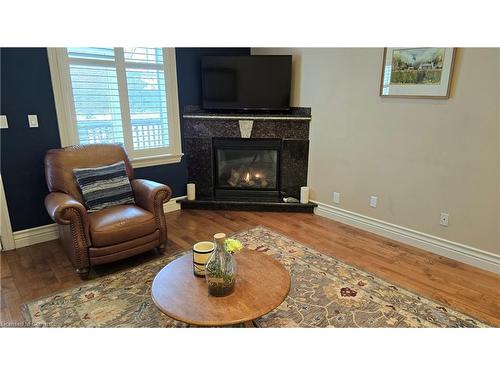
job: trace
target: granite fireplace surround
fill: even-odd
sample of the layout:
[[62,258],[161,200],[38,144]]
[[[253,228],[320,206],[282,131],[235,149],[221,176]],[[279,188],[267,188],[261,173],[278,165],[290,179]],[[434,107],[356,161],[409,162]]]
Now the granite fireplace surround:
[[[311,108],[292,108],[288,114],[269,114],[247,113],[243,114],[213,113],[204,112],[196,107],[187,106],[183,112],[184,126],[184,151],[188,167],[188,182],[196,183],[196,200],[192,201],[185,199],[179,201],[183,209],[216,209],[239,210],[306,212],[312,212],[316,204],[284,203],[282,197],[300,197],[300,186],[307,186],[307,178],[309,143],[309,129],[311,117]],[[214,185],[214,171],[215,165],[213,140],[227,138],[276,139],[281,140],[281,147],[279,159],[280,169],[279,178],[281,197],[271,201],[262,201],[258,199],[216,199]],[[251,126],[251,135],[246,134],[244,127],[248,131]]]

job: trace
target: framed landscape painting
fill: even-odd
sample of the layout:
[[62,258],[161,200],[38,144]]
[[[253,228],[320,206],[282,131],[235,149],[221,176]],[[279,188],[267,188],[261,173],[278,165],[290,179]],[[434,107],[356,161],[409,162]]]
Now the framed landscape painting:
[[455,54],[455,48],[446,48],[427,47],[423,48],[384,48],[384,55],[380,91],[380,95],[384,97],[438,98],[445,99],[449,97]]

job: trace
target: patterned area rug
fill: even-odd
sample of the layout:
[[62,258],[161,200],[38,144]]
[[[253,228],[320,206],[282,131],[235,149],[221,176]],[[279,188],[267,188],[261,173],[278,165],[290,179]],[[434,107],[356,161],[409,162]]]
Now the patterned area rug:
[[[275,310],[255,321],[259,327],[486,327],[484,323],[389,283],[368,273],[346,264],[264,227],[260,226],[231,236],[239,239],[247,248],[265,253],[279,260],[290,271],[292,282],[290,293],[284,302]],[[186,325],[162,314],[155,306],[150,297],[150,286],[157,272],[169,262],[182,254],[171,257],[164,257],[123,272],[97,279],[75,288],[23,305],[23,311],[27,325],[43,327],[182,327]]]

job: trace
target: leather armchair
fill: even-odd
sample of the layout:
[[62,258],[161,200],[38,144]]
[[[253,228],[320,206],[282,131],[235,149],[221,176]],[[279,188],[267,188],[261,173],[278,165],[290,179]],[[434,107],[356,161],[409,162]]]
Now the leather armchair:
[[[87,277],[91,266],[114,261],[157,248],[161,253],[166,249],[167,237],[167,227],[162,205],[171,198],[171,190],[168,186],[144,179],[134,179],[134,172],[126,153],[121,145],[98,145],[72,146],[66,148],[49,150],[45,158],[45,173],[48,187],[50,192],[45,199],[45,205],[49,215],[58,225],[61,240],[71,262],[82,279]],[[88,168],[111,164],[124,160],[135,198],[136,204],[120,205],[106,208],[96,212],[88,212],[73,173],[73,168]]]

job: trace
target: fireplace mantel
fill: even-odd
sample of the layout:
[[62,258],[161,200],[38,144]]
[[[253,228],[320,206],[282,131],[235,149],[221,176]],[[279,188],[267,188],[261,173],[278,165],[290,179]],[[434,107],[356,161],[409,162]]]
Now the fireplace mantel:
[[[308,154],[309,148],[309,130],[311,118],[311,108],[293,108],[288,114],[236,113],[226,113],[222,114],[202,112],[198,107],[190,106],[185,108],[183,115],[184,148],[188,166],[188,181],[196,184],[197,196],[195,201],[181,201],[181,207],[186,208],[198,208],[245,209],[306,212],[312,212],[315,204],[284,203],[282,199],[286,197],[300,198],[300,187],[307,185]],[[222,138],[229,139],[234,138],[267,139],[280,140],[281,147],[279,154],[279,184],[280,190],[275,202],[263,202],[251,197],[243,197],[237,201],[218,200],[215,193],[216,187],[214,176],[215,167],[214,140]],[[249,131],[239,127],[244,120],[251,120],[252,124]]]
[[196,106],[187,106],[184,111],[183,116],[184,119],[194,119],[217,120],[244,120],[277,121],[275,120],[284,121],[311,121],[311,113],[310,108],[293,107],[285,113],[277,113],[237,112],[232,113],[227,111],[223,112],[212,112],[203,110]]

